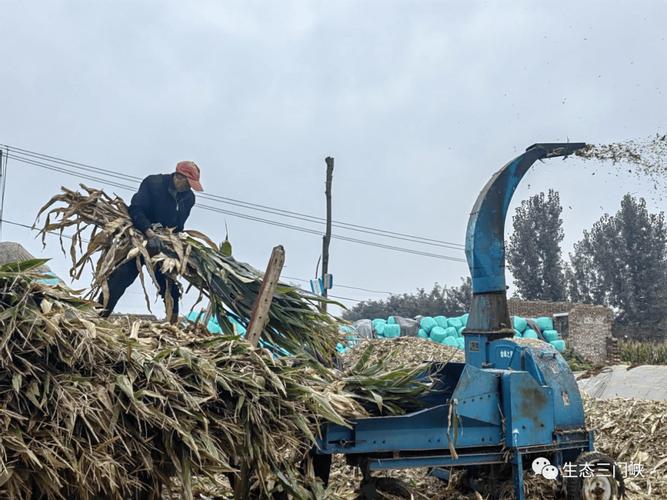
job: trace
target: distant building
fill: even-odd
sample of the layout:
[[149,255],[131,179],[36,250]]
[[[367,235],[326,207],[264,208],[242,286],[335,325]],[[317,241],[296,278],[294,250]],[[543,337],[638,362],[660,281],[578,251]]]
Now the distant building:
[[508,303],[510,315],[534,318],[534,317],[547,316],[553,318],[555,328],[574,352],[586,360],[593,362],[605,362],[610,356],[609,345],[612,340],[613,313],[611,309],[605,306],[566,302],[528,301],[512,298]]

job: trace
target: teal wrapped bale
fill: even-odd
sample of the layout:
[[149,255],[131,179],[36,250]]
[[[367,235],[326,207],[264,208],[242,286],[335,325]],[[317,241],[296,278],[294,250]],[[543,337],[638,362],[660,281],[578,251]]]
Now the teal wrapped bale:
[[381,318],[375,318],[377,319],[373,319],[372,322],[373,326],[377,325],[378,324],[386,324],[387,322],[385,319]]
[[454,337],[446,337],[442,342],[443,345],[448,345],[446,346],[454,347],[458,348],[458,339],[457,339]]
[[519,331],[521,333],[525,331],[527,327],[527,323],[526,319],[518,316],[514,316],[512,317],[513,325],[514,329]]
[[393,316],[389,316],[387,320],[387,324],[395,324],[397,323],[395,317]]
[[557,350],[561,353],[565,351],[566,345],[565,341],[561,339],[557,340],[555,340],[550,342],[550,344]]
[[539,327],[541,331],[550,330],[554,330],[554,326],[553,323],[552,318],[548,317],[539,317],[535,319],[535,322]]
[[385,338],[396,338],[400,336],[400,325],[396,324],[388,324],[384,326],[383,334]]
[[532,329],[526,329],[523,333],[523,338],[533,339],[537,339],[539,338],[537,332],[536,332]]
[[432,329],[437,326],[438,326],[436,321],[432,317],[426,316],[421,319],[420,324],[421,328],[427,332],[427,334],[430,334]]
[[558,340],[560,340],[560,336],[558,332],[555,330],[544,330],[542,333],[543,336],[545,341],[550,342]]
[[457,347],[462,350],[465,348],[465,340],[462,338],[457,338]]
[[466,313],[461,316],[460,315],[460,319],[463,325],[466,326],[467,324],[468,319],[469,315],[470,314]]
[[463,326],[463,324],[459,318],[453,317],[448,319],[448,326],[457,329]]
[[452,337],[456,338],[457,336],[457,332],[456,328],[452,327],[448,327],[444,329],[448,337]]
[[442,316],[437,316],[433,318],[436,322],[438,327],[447,328],[448,326],[448,320],[446,317]]
[[420,328],[418,331],[418,332],[417,336],[421,338],[427,339],[428,338],[428,334],[425,330]]
[[444,339],[448,337],[446,330],[446,329],[443,328],[438,326],[436,326],[431,329],[430,336],[431,340],[441,343],[445,340]]
[[378,323],[375,327],[375,331],[378,337],[384,337],[384,331],[387,325],[385,324],[387,323]]
[[465,328],[466,328],[465,326],[461,326],[461,327],[457,329],[457,337],[462,337],[462,333]]
[[519,330],[515,329],[514,330],[514,338],[522,338],[523,336],[523,335]]

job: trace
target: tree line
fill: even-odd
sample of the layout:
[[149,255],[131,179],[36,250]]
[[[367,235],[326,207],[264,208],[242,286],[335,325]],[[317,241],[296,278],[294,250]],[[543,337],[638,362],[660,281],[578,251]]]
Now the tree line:
[[[535,195],[521,202],[512,219],[513,230],[506,248],[506,261],[513,278],[514,296],[526,300],[564,301],[606,305],[614,310],[616,326],[637,330],[639,336],[649,336],[663,330],[665,311],[667,307],[667,232],[663,213],[650,213],[643,198],[627,194],[622,199],[618,211],[613,215],[605,214],[589,228],[564,260],[562,253],[563,231],[562,208],[558,191],[551,190]],[[361,302],[344,314],[345,319],[385,317],[392,315],[412,317],[419,315],[457,315],[467,310],[470,300],[470,279],[466,278],[459,286],[451,287],[436,284],[430,292],[420,288],[416,293],[395,295],[383,300]]]

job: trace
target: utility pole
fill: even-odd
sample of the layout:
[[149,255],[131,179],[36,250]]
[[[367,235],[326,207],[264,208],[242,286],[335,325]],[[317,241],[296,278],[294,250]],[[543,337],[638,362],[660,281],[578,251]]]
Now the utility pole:
[[[327,211],[326,218],[326,231],[323,238],[322,261],[322,279],[325,284],[326,282],[328,272],[329,248],[331,237],[331,210],[332,212],[331,194],[332,178],[334,166],[334,157],[327,157],[325,160],[327,168],[326,175],[326,186],[325,191]],[[322,294],[325,299],[328,294],[327,286],[323,286]],[[325,301],[321,305],[321,311],[325,313],[327,312],[327,305]]]

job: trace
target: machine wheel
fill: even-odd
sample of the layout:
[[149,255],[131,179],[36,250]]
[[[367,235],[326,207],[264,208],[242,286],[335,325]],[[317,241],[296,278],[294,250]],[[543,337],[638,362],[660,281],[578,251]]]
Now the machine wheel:
[[362,481],[359,492],[358,500],[373,500],[385,497],[384,496],[380,496],[379,491],[399,498],[410,499],[413,497],[408,487],[401,481],[395,478],[383,477],[371,477]]
[[613,459],[604,454],[596,452],[584,452],[576,459],[577,471],[581,471],[580,467],[587,463],[590,467],[590,477],[579,477],[567,478],[565,483],[567,500],[619,500],[624,498],[625,488],[623,478]]

